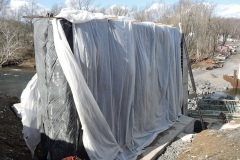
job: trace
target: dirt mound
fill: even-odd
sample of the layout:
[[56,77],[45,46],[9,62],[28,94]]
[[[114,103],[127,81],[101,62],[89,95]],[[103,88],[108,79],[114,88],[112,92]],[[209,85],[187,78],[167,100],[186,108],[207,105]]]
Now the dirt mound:
[[180,133],[185,136],[178,136],[174,142],[169,146],[168,146],[166,150],[157,160],[227,160],[225,159],[232,160],[236,160],[240,159],[240,120],[233,120],[229,123],[224,124],[218,120],[214,119],[208,119],[209,123],[208,127],[211,128],[196,134],[190,134]]
[[23,141],[22,132],[22,124],[20,119],[16,117],[11,108],[12,105],[19,102],[19,99],[16,97],[12,97],[2,93],[0,93],[0,127],[1,125],[0,134],[0,159],[4,160],[7,159],[15,159],[13,160],[22,159],[31,159],[31,154],[26,145],[24,139]]
[[192,160],[196,159],[201,160],[209,159],[214,160],[220,160],[220,159],[224,160],[226,159],[231,160],[235,160],[240,159],[240,128],[236,128],[238,129],[218,130],[205,130],[200,133],[196,135],[192,142],[182,151],[177,159],[180,160]]
[[218,68],[216,64],[212,63],[208,63],[207,61],[200,61],[202,62],[198,62],[191,65],[193,70],[194,69],[208,70],[216,68]]

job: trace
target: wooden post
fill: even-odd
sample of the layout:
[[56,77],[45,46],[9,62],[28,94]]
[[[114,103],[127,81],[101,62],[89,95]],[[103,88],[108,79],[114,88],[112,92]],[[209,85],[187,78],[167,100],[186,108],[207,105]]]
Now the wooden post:
[[186,48],[187,46],[183,43],[185,43],[184,38],[184,34],[182,34],[181,50],[182,58],[182,76],[183,80],[182,78],[183,88],[183,99],[182,114],[185,115],[187,114],[188,102],[188,64],[187,55],[186,51],[187,53],[187,48]]
[[239,81],[240,79],[240,63],[239,65],[238,72],[238,76],[237,77]]

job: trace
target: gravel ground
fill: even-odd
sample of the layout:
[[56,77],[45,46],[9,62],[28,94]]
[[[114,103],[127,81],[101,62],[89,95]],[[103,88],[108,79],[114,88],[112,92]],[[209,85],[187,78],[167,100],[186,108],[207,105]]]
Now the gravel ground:
[[177,158],[177,160],[230,160],[239,160],[240,158],[240,128],[236,128],[236,129],[213,130],[211,129],[205,130],[201,133],[197,134],[191,143],[187,145],[185,149],[181,151],[180,155]]
[[229,123],[224,124],[219,121],[214,121],[210,124],[209,128],[199,133],[195,134],[186,134],[184,138],[177,138],[171,145],[167,147],[166,151],[157,159],[160,160],[227,160],[225,159],[232,160],[240,160],[240,119],[238,120],[234,120]]
[[[204,94],[216,92],[225,90],[231,88],[232,88],[231,84],[223,79],[223,75],[225,74],[229,75],[233,75],[234,70],[238,69],[239,68],[240,60],[240,52],[235,52],[235,53],[225,60],[224,66],[221,68],[219,68],[211,70],[193,69],[193,73],[196,86],[197,90],[197,94]],[[190,80],[189,81],[189,90],[191,94],[193,92]]]
[[176,160],[180,153],[187,147],[189,143],[191,143],[193,136],[194,135],[189,135],[191,136],[187,136],[189,137],[185,139],[181,139],[180,137],[177,137],[175,141],[169,146],[167,147],[165,152],[157,159],[160,160]]

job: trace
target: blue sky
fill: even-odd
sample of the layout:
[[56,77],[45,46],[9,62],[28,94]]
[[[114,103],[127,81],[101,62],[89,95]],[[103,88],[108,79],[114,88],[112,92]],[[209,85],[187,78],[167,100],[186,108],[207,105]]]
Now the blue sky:
[[[178,2],[179,0],[130,0],[93,0],[94,2],[94,6],[96,7],[103,8],[107,8],[113,5],[118,5],[125,6],[130,8],[133,7],[137,7],[141,9],[145,9],[150,7],[152,3],[159,3],[163,2],[166,4],[173,4]],[[217,5],[215,9],[214,13],[216,16],[225,17],[229,17],[240,18],[240,0],[207,0],[204,2],[208,2]],[[50,9],[56,4],[65,4],[65,1],[71,1],[69,0],[33,0],[34,1],[41,5],[43,8]],[[26,1],[31,2],[32,0],[11,0],[11,4],[12,8],[22,6]]]
[[[163,2],[167,4],[172,4],[178,2],[178,0],[157,0],[153,1],[145,0],[94,0],[94,5],[96,6],[103,7],[107,7],[115,4],[117,5],[121,5],[129,7],[133,7],[134,6],[139,7],[143,7],[148,6],[151,4],[155,2]],[[50,8],[55,4],[64,4],[65,2],[65,0],[37,0],[37,2],[44,6],[48,8]],[[240,0],[207,0],[207,2],[211,2],[217,4],[227,4],[225,5],[234,4],[239,4],[240,6]]]
[[208,2],[212,2],[218,4],[223,4],[227,5],[232,4],[236,4],[240,5],[240,0],[208,0]]
[[[155,2],[161,2],[159,3],[163,2],[167,4],[173,4],[178,2],[180,0],[157,0],[153,1],[149,0],[137,0],[139,1],[135,0],[113,0],[109,1],[105,0],[95,0],[95,4],[99,4],[98,3],[105,7],[106,6],[112,5],[114,4],[133,7],[134,6],[140,7],[144,7],[149,5]],[[240,4],[240,0],[207,0],[207,2],[211,2],[215,4]]]

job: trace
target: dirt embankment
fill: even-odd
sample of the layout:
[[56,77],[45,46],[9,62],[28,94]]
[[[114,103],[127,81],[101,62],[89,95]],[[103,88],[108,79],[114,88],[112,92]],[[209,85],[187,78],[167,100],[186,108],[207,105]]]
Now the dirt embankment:
[[200,133],[196,135],[192,142],[184,149],[182,150],[177,159],[180,160],[207,160],[205,159],[212,160],[236,160],[240,159],[240,128],[236,128],[238,129],[218,130],[205,130]]
[[26,145],[22,135],[22,124],[20,119],[16,117],[11,108],[12,105],[19,102],[19,99],[16,97],[12,97],[2,93],[0,93],[0,159],[3,160],[11,160],[11,159],[15,160],[19,159],[19,160],[23,159],[27,160],[27,159],[31,160],[31,154]]
[[16,66],[28,68],[34,68],[35,66],[34,49],[32,47],[29,47],[25,48],[21,48],[17,50],[14,56],[9,59],[8,60],[8,61],[2,64],[2,67],[11,66]]
[[233,120],[229,123],[223,124],[222,122],[214,120],[212,124],[208,125],[209,129],[207,129],[199,133],[191,134],[186,134],[184,138],[179,139],[177,138],[171,145],[167,147],[166,151],[157,159],[160,160],[236,160],[240,159],[240,120]]
[[[193,69],[193,74],[196,86],[197,91],[197,94],[206,94],[221,91],[231,88],[232,88],[231,84],[223,79],[223,76],[224,74],[229,75],[233,75],[234,71],[238,69],[240,64],[240,49],[239,47],[238,51],[233,54],[226,59],[222,68],[218,68],[211,70],[206,70],[200,67],[197,67]],[[191,93],[193,92],[191,83],[189,78],[189,92]],[[202,63],[197,66],[203,66],[204,64]],[[205,67],[207,64],[208,63],[205,63]]]

